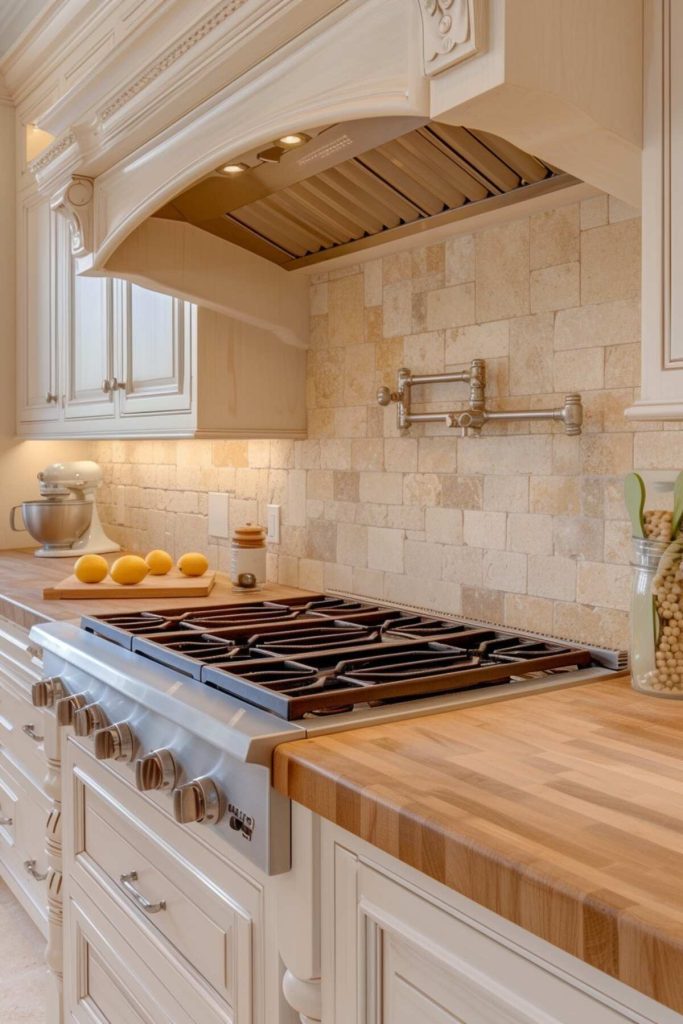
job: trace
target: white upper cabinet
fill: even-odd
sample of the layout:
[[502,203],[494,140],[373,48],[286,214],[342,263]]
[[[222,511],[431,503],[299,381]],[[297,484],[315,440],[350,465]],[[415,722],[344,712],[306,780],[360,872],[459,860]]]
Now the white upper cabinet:
[[66,220],[51,211],[47,200],[30,197],[20,205],[19,256],[21,260],[18,379],[18,436],[35,438],[180,437],[305,437],[305,350],[285,344],[268,331],[240,323],[172,296],[120,279],[77,276],[70,246],[70,235]]
[[18,351],[19,386],[18,391],[19,416],[24,422],[38,424],[59,419],[59,380],[57,350],[57,300],[55,284],[52,274],[53,259],[57,244],[57,236],[66,233],[66,225],[51,212],[48,200],[33,197],[19,209],[18,281],[19,285],[18,308],[18,329],[21,340]]
[[683,167],[683,5],[677,0],[646,0],[644,11],[644,133],[642,211],[643,270],[642,315],[642,382],[640,399],[626,412],[629,418],[647,420],[683,420],[683,295],[681,291],[683,276],[683,198],[679,187]]

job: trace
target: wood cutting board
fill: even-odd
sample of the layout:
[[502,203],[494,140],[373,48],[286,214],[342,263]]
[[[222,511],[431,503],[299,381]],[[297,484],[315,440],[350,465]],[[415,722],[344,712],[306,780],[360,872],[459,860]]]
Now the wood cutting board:
[[83,584],[73,574],[57,584],[44,588],[43,597],[48,600],[138,598],[142,599],[206,597],[214,586],[216,575],[214,571],[209,570],[200,577],[187,577],[174,568],[166,576],[157,576],[149,575],[137,585],[120,585],[108,578],[98,584]]

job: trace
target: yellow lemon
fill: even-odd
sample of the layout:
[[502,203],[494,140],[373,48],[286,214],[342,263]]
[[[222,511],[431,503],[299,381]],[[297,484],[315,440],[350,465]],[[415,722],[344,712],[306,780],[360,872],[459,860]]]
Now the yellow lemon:
[[87,554],[80,557],[75,564],[74,568],[74,572],[78,580],[83,583],[92,584],[101,582],[107,575],[109,571],[109,567],[107,561],[101,555],[93,554]]
[[141,557],[134,555],[126,555],[117,559],[112,565],[110,571],[111,578],[117,583],[121,585],[128,585],[140,583],[148,573],[149,569],[145,561]]
[[177,564],[180,571],[187,576],[200,576],[204,574],[208,568],[209,563],[207,559],[203,554],[195,552],[190,552],[182,555]]
[[169,553],[160,549],[156,549],[149,552],[144,559],[152,575],[159,576],[167,574],[173,566],[173,559]]

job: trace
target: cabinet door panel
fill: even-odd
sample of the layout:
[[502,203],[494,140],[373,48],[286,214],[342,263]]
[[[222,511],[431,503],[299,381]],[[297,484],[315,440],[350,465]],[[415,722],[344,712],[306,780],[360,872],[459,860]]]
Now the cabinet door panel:
[[122,282],[121,306],[122,314],[122,376],[125,387],[120,391],[120,411],[122,416],[167,413],[189,411],[191,403],[191,369],[192,305],[167,295]]
[[113,357],[111,281],[100,278],[79,277],[74,274],[71,256],[67,255],[67,271],[70,302],[70,314],[68,318],[66,344],[66,386],[65,415],[66,419],[114,416],[115,411],[113,391],[104,387],[104,381],[113,377]]
[[67,227],[51,212],[48,201],[33,199],[22,207],[20,214],[18,249],[19,296],[18,323],[19,420],[28,422],[55,420],[60,416],[57,350],[58,327],[62,310],[58,302],[57,282],[55,274],[55,257],[58,245],[63,243]]

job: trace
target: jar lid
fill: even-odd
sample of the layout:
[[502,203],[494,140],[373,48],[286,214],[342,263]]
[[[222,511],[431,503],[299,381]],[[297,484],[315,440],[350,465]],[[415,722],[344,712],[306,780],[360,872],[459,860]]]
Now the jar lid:
[[265,544],[266,532],[262,526],[248,523],[243,526],[236,528],[233,534],[233,543],[241,547],[260,547]]

